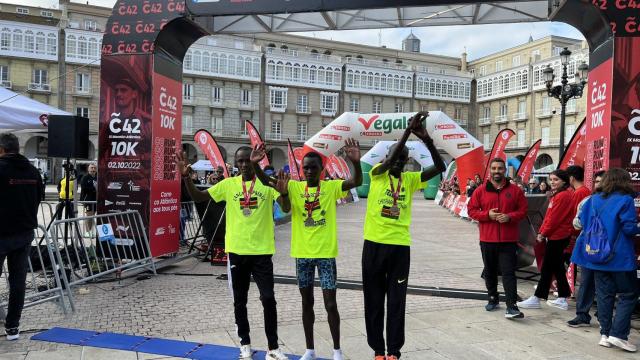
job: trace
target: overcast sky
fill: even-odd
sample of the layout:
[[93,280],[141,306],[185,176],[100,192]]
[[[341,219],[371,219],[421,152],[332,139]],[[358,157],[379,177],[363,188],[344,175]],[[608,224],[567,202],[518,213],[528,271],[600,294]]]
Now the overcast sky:
[[[469,61],[471,60],[522,44],[528,40],[530,35],[537,39],[550,35],[556,35],[579,39],[584,39],[581,33],[572,27],[562,23],[542,22],[544,23],[530,23],[485,25],[414,28],[372,30],[328,31],[308,33],[297,33],[301,35],[376,46],[385,45],[390,48],[400,49],[402,39],[409,35],[411,31],[421,40],[421,52],[458,57],[466,49]],[[26,4],[33,6],[50,7],[57,7],[58,0],[26,0]],[[116,0],[89,0],[90,5],[113,6]],[[1,0],[4,2],[20,4],[25,4],[25,0]]]

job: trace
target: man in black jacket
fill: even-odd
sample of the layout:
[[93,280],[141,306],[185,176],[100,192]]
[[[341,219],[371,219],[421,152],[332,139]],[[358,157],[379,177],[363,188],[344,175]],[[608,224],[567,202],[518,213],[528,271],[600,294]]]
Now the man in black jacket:
[[37,226],[37,216],[38,208],[42,194],[41,186],[42,180],[38,170],[23,156],[19,154],[19,142],[16,135],[5,133],[0,135],[0,200],[0,254],[0,273],[6,257],[8,261],[9,283],[10,291],[8,309],[5,324],[5,331],[7,340],[17,340],[19,336],[19,323],[24,304],[29,251],[34,237],[34,230]]

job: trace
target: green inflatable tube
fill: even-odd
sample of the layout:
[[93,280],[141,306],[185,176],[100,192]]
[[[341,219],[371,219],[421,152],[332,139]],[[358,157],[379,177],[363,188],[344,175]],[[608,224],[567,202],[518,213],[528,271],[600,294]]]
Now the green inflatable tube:
[[370,178],[369,173],[373,166],[369,164],[364,162],[360,162],[363,175],[363,179],[362,184],[361,186],[357,187],[357,192],[358,196],[362,198],[367,198],[370,187]]
[[436,199],[435,198],[438,191],[439,185],[441,181],[442,176],[443,175],[439,174],[438,175],[434,177],[427,181],[427,185],[424,191],[424,198],[430,200]]

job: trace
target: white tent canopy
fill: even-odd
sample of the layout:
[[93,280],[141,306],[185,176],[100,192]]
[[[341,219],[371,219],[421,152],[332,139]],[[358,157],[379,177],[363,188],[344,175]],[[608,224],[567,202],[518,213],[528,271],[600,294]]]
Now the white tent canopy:
[[191,165],[191,168],[196,171],[213,171],[214,169],[210,161],[208,160],[198,160],[198,161]]
[[16,93],[3,87],[0,87],[0,129],[21,130],[46,130],[46,117],[49,115],[72,115],[67,112]]

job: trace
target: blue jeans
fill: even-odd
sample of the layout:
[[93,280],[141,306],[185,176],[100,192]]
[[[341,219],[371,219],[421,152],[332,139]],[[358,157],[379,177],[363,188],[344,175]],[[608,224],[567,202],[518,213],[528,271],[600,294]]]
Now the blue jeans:
[[[600,331],[601,335],[611,336],[627,340],[630,330],[630,322],[637,300],[637,279],[636,271],[616,272],[611,272],[594,270],[597,301],[598,301],[598,320],[600,324]],[[618,301],[615,305],[616,311],[615,320],[613,317],[614,304],[616,300],[616,295],[618,295]]]
[[580,267],[580,284],[576,301],[576,315],[582,320],[588,323],[591,321],[591,317],[589,313],[591,306],[592,306],[595,294],[595,290],[594,271],[585,267]]

